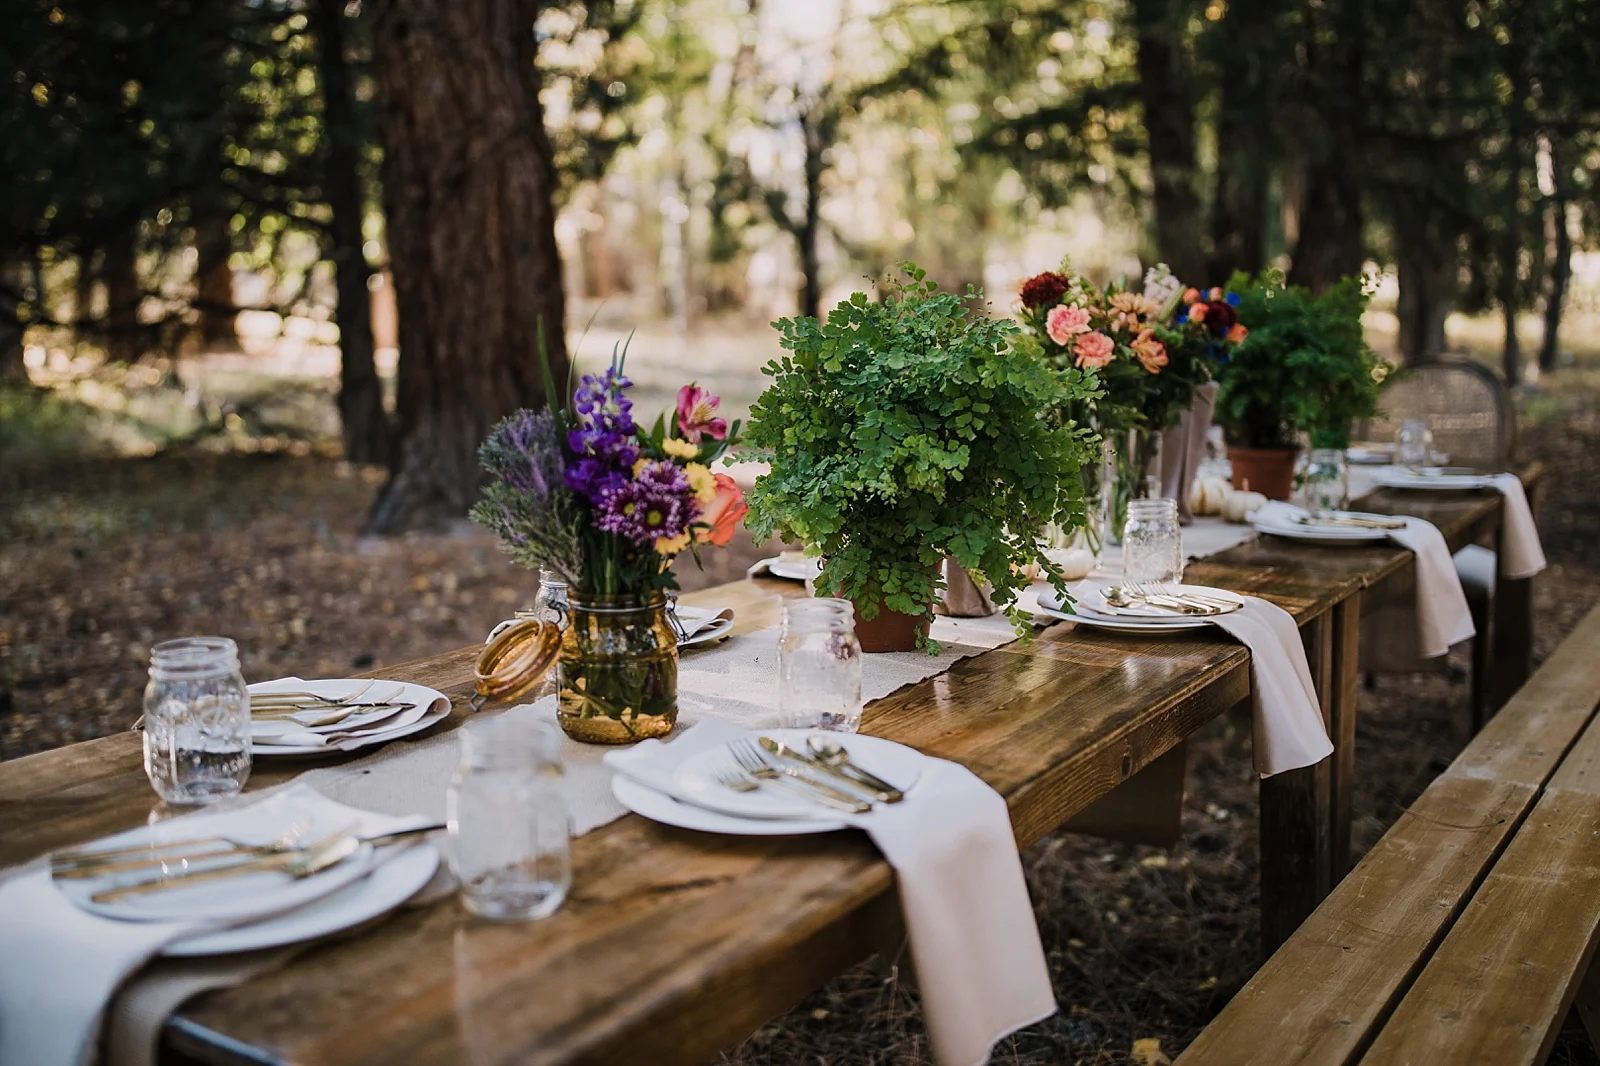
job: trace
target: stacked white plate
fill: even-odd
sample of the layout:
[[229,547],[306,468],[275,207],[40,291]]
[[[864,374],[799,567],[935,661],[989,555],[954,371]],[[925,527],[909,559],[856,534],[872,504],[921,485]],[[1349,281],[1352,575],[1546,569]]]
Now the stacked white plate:
[[[289,717],[266,720],[257,717],[252,720],[252,756],[288,755],[301,756],[353,751],[423,731],[450,714],[450,700],[437,690],[406,682],[364,679],[329,679],[309,681],[292,677],[249,685],[252,696],[286,692],[309,693],[333,702],[324,709],[312,706]],[[340,700],[382,702],[389,706],[361,709],[337,721],[318,725],[318,721],[336,712],[333,704]],[[322,703],[309,697],[304,702],[309,705]]]
[[[1039,599],[1039,613],[1054,619],[1070,621],[1112,631],[1154,633],[1193,630],[1210,626],[1205,616],[1179,614],[1153,607],[1119,605],[1109,602],[1106,597],[1107,586],[1083,586],[1075,603],[1071,609],[1064,609],[1052,591],[1041,592]],[[1243,607],[1245,600],[1238,594],[1213,587],[1181,584],[1162,586],[1165,592],[1233,604],[1232,611]]]
[[[1269,504],[1252,514],[1251,525],[1260,532],[1289,539],[1332,544],[1363,544],[1388,540],[1389,530],[1330,522],[1319,522],[1312,518],[1302,509],[1283,504]],[[1352,511],[1336,511],[1331,514],[1336,518],[1366,519],[1386,522],[1395,520],[1394,516]],[[1308,520],[1299,521],[1303,516]]]
[[[772,836],[829,832],[847,827],[826,807],[804,800],[789,792],[765,787],[749,792],[733,792],[718,781],[722,773],[740,773],[739,766],[727,744],[719,744],[684,758],[657,788],[619,771],[612,778],[613,796],[632,812],[662,823],[695,830],[737,835]],[[925,756],[910,747],[877,737],[829,732],[825,735],[839,744],[856,764],[902,790],[905,803],[916,802],[915,787],[921,776]],[[775,729],[763,731],[761,736],[774,738],[804,752],[809,729]],[[818,774],[815,780],[834,785],[829,776]]]
[[1434,467],[1413,468],[1394,466],[1388,466],[1374,472],[1376,484],[1394,488],[1451,491],[1475,490],[1492,486],[1496,475],[1480,473],[1460,468]]
[[168,920],[227,926],[186,937],[163,949],[168,956],[218,955],[299,942],[350,927],[394,909],[431,881],[441,856],[432,844],[422,840],[376,849],[368,843],[328,869],[297,879],[284,872],[265,870],[192,885],[176,882],[161,891],[101,903],[91,898],[102,890],[193,870],[222,868],[241,860],[217,853],[210,837],[262,844],[288,841],[300,845],[351,832],[363,839],[422,823],[421,819],[383,816],[337,804],[308,789],[295,789],[241,809],[200,813],[134,829],[96,842],[92,850],[110,850],[195,841],[194,849],[210,855],[185,862],[180,853],[166,852],[167,865],[77,879],[54,879],[55,887],[82,909],[101,918],[125,921]]

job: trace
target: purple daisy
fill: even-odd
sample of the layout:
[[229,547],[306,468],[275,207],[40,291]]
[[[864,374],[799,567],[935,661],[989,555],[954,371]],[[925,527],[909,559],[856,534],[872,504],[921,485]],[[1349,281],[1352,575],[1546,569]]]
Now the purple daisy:
[[674,538],[687,531],[697,515],[697,502],[682,468],[668,461],[646,461],[635,478],[607,491],[595,508],[595,524],[598,529],[619,535],[641,545],[651,545],[659,538]]

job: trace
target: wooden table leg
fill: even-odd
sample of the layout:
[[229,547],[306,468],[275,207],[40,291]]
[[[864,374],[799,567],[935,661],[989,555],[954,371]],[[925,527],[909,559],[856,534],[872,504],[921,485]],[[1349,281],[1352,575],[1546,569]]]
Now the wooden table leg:
[[1333,608],[1330,623],[1331,664],[1327,686],[1321,690],[1325,719],[1334,749],[1330,762],[1330,888],[1341,880],[1350,868],[1356,718],[1360,668],[1360,624],[1362,594],[1358,592]]
[[[1492,642],[1487,673],[1488,707],[1491,714],[1505,704],[1531,676],[1533,662],[1534,578],[1514,579],[1499,573],[1493,597],[1491,630]],[[1530,509],[1537,515],[1537,487],[1528,491]],[[1498,557],[1503,566],[1505,555],[1497,537]]]
[[[1313,766],[1278,774],[1260,781],[1260,840],[1262,957],[1274,952],[1329,893],[1332,885],[1332,757]],[[1332,611],[1304,625],[1301,631],[1311,669],[1327,715],[1333,670],[1333,618]]]

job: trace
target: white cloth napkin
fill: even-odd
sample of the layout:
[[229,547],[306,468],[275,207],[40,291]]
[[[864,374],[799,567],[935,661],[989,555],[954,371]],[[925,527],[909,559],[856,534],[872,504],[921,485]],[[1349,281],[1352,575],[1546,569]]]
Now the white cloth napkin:
[[[1251,650],[1254,765],[1264,777],[1318,763],[1332,751],[1298,627],[1290,613],[1259,597],[1243,596],[1244,605],[1239,611],[1200,619],[1228,632]],[[1058,610],[1058,598],[1048,589],[1040,594],[1039,603],[1047,609]],[[1080,601],[1090,593],[1090,582],[1083,582],[1072,591]]]
[[[46,862],[37,862],[0,877],[0,1065],[13,1066],[79,1066],[93,1059],[104,1008],[125,979],[170,943],[226,923],[120,921],[83,912],[53,885]],[[380,816],[334,803],[309,788],[297,786],[232,814],[268,813],[285,825],[306,817],[343,824],[356,823],[362,836],[418,825],[419,819]],[[176,819],[162,826],[181,824],[185,819]],[[381,850],[374,862],[387,858]]]
[[[1417,517],[1395,516],[1395,520],[1406,522],[1405,529],[1384,530],[1388,539],[1412,551],[1416,558],[1415,570],[1418,655],[1424,659],[1445,655],[1452,646],[1475,636],[1475,628],[1459,574],[1443,534],[1431,523]],[[1290,525],[1307,516],[1306,510],[1283,502],[1269,502],[1257,513],[1265,520]]]
[[680,604],[675,607],[675,613],[684,631],[684,639],[691,638],[718,621],[725,619],[732,622],[734,614],[733,608],[711,608]]
[[[915,787],[903,804],[877,805],[869,815],[839,815],[839,820],[866,831],[897,874],[897,884],[924,1006],[934,1059],[940,1066],[976,1066],[987,1061],[994,1041],[1052,1014],[1057,1010],[1005,800],[959,764],[929,758]],[[706,720],[672,743],[650,740],[604,757],[607,765],[641,783],[683,800],[673,787],[673,772],[682,758],[737,737],[758,735],[726,723]]]
[[1547,562],[1522,482],[1515,474],[1506,473],[1495,476],[1492,480],[1493,485],[1504,497],[1500,545],[1500,572],[1509,578],[1520,579],[1531,577],[1546,568]]

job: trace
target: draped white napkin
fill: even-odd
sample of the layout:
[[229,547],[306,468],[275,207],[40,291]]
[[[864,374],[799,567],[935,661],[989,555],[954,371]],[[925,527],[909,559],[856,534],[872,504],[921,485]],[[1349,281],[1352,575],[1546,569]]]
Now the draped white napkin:
[[1500,572],[1509,578],[1520,579],[1531,577],[1546,568],[1547,562],[1522,481],[1514,474],[1507,473],[1494,476],[1491,483],[1504,497],[1500,545]]
[[[994,1041],[1053,1014],[1057,1009],[1005,801],[979,778],[956,763],[929,758],[910,796],[902,804],[878,805],[867,815],[837,814],[839,820],[866,831],[895,871],[935,1061],[941,1066],[976,1066],[987,1061]],[[725,722],[706,720],[670,744],[652,740],[604,756],[608,767],[680,800],[672,782],[676,766],[686,757],[738,737],[758,735]]]
[[[94,1059],[104,1009],[125,979],[169,944],[227,923],[126,921],[99,917],[82,910],[53,886],[47,862],[39,861],[0,875],[0,1049],[0,1064],[7,1066],[80,1066]],[[281,826],[313,815],[320,821],[357,822],[361,835],[384,833],[419,823],[417,819],[377,815],[336,804],[307,787],[295,787],[230,814],[258,823],[264,814]],[[113,1054],[113,1061],[147,1061],[154,1048],[127,1048]],[[183,839],[189,833],[168,831],[161,839]],[[215,820],[212,825],[196,832],[201,836],[215,831]],[[187,817],[159,824],[179,827]],[[381,850],[374,863],[386,858]]]
[[[1418,655],[1424,659],[1445,655],[1452,646],[1475,636],[1475,627],[1458,572],[1444,536],[1433,524],[1416,517],[1394,516],[1395,520],[1406,522],[1405,529],[1384,530],[1388,539],[1412,551],[1416,558],[1415,571]],[[1257,515],[1264,520],[1290,525],[1307,516],[1306,510],[1283,502],[1268,502]]]
[[[1298,626],[1288,612],[1260,598],[1243,595],[1244,606],[1236,612],[1199,619],[1224,630],[1251,649],[1253,744],[1255,767],[1263,777],[1318,763],[1332,752]],[[1059,610],[1059,599],[1048,589],[1040,594],[1039,603],[1047,609]],[[1091,582],[1083,582],[1072,591],[1077,599],[1088,595]]]

